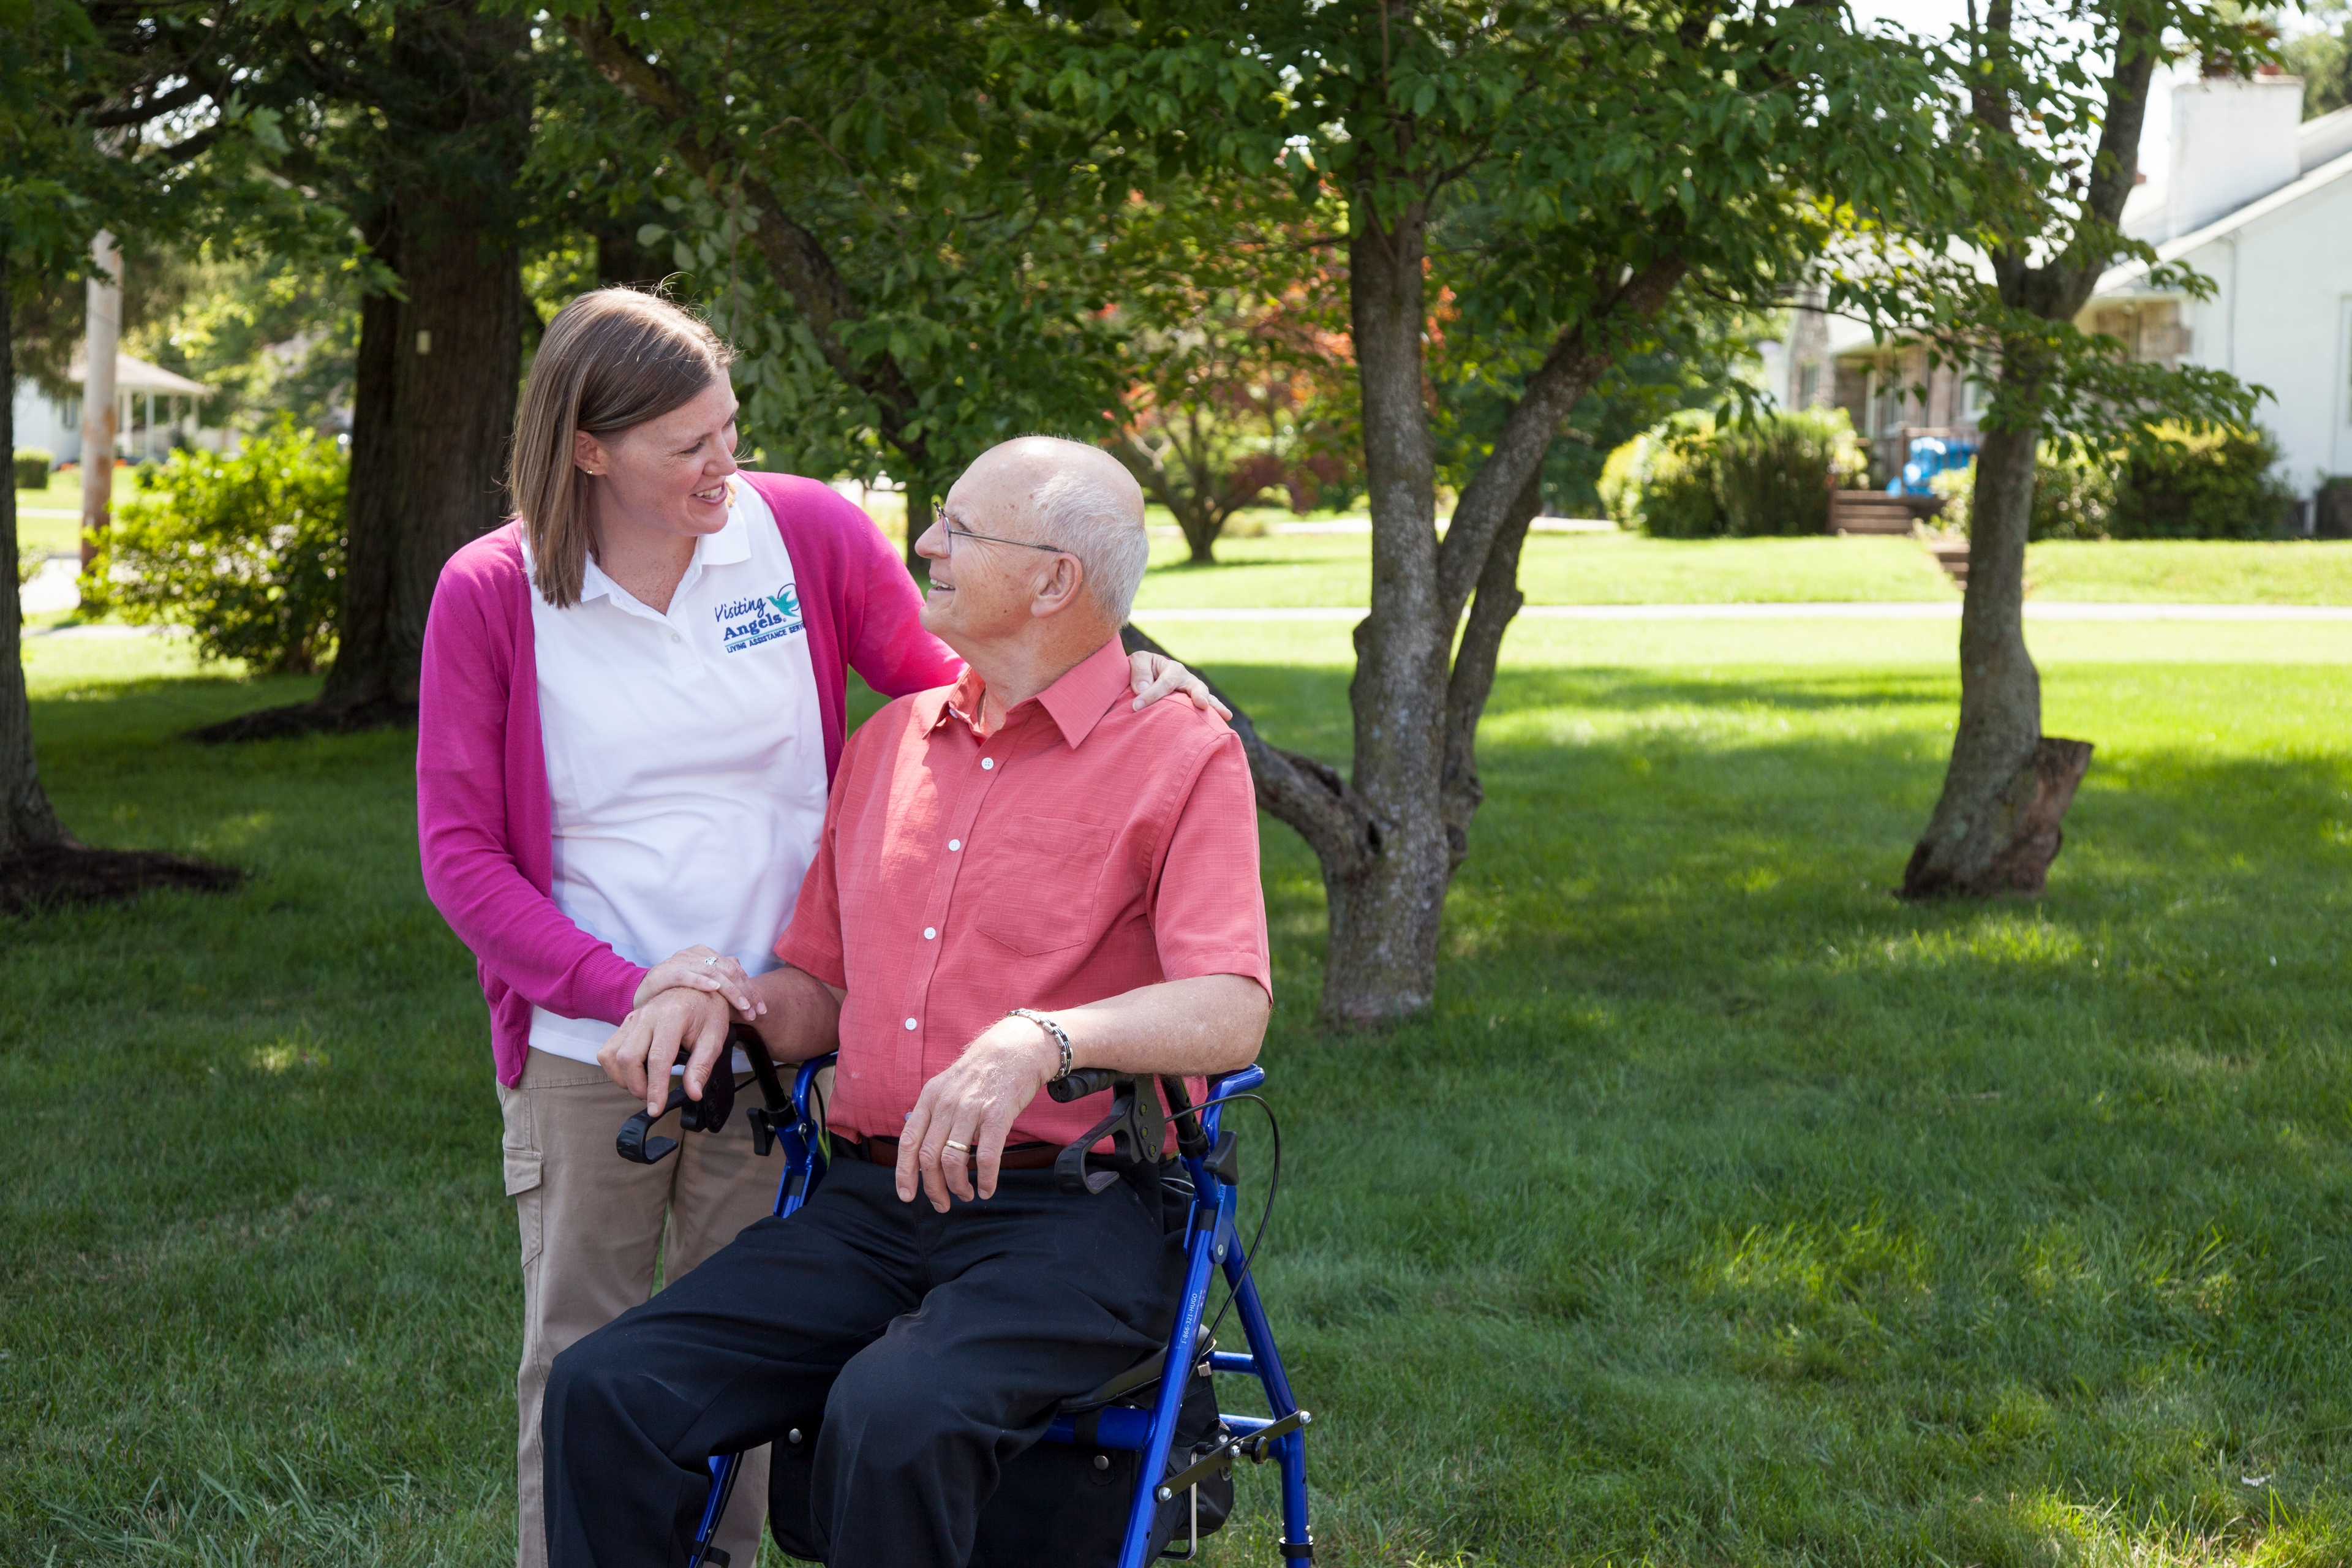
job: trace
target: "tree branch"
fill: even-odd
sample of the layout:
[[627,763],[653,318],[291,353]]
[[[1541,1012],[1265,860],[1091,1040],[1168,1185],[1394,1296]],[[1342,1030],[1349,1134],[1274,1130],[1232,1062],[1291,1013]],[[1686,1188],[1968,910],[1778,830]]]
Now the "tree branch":
[[[1514,500],[1538,471],[1559,425],[1613,360],[1615,350],[1592,343],[1586,333],[1587,321],[1563,331],[1540,366],[1530,377],[1493,449],[1463,492],[1439,552],[1439,605],[1441,625],[1457,623]],[[1622,310],[1646,319],[1661,310],[1687,267],[1680,255],[1657,258],[1628,280],[1593,316],[1603,317]]]
[[1517,584],[1518,562],[1527,532],[1540,506],[1539,471],[1530,475],[1513,502],[1489,550],[1476,588],[1476,596],[1449,677],[1445,704],[1440,807],[1447,836],[1450,868],[1457,869],[1468,853],[1470,823],[1484,798],[1475,763],[1475,733],[1492,686],[1503,635],[1525,602]]
[[[925,442],[906,433],[920,405],[910,380],[887,351],[863,362],[847,346],[846,332],[862,316],[835,265],[816,237],[790,216],[777,194],[762,181],[744,176],[739,167],[729,178],[759,211],[761,221],[751,237],[776,282],[789,295],[827,363],[849,387],[874,401],[880,434],[920,471],[929,471]],[[670,71],[647,60],[615,33],[601,9],[590,16],[567,18],[565,25],[602,76],[656,119],[685,163],[708,181],[724,162],[719,151],[704,139],[695,101]]]

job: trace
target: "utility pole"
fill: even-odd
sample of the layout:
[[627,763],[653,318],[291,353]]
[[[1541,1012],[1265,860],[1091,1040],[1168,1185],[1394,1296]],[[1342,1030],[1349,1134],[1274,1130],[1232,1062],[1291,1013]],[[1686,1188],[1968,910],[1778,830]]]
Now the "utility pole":
[[91,256],[99,273],[87,283],[85,363],[81,450],[82,505],[80,540],[80,567],[88,572],[110,522],[110,499],[117,426],[117,363],[121,317],[121,263],[113,235],[101,229],[91,241]]

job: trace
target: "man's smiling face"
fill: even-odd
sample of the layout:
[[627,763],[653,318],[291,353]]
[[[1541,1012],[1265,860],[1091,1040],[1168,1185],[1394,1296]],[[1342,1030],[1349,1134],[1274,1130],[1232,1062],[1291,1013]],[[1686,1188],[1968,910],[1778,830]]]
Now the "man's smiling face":
[[[925,628],[957,648],[1016,635],[1029,616],[1042,582],[1051,576],[1056,557],[1048,551],[994,542],[1003,540],[1042,544],[1030,499],[1046,476],[1017,451],[999,448],[980,458],[952,487],[933,525],[918,540],[917,551],[930,562],[929,586],[920,618]],[[950,542],[950,531],[992,535],[993,540],[963,538]]]

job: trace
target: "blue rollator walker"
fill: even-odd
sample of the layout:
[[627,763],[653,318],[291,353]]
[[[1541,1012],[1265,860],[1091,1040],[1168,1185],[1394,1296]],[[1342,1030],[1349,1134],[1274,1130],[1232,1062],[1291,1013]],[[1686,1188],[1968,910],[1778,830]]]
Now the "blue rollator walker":
[[[1155,1535],[1165,1541],[1163,1509],[1185,1497],[1187,1548],[1156,1552],[1174,1560],[1197,1556],[1202,1527],[1202,1486],[1213,1489],[1208,1530],[1221,1526],[1234,1462],[1277,1463],[1281,1479],[1284,1560],[1313,1561],[1305,1467],[1305,1430],[1312,1418],[1292,1394],[1235,1224],[1238,1164],[1235,1135],[1221,1126],[1225,1103],[1253,1094],[1265,1080],[1255,1065],[1210,1081],[1207,1100],[1195,1109],[1181,1078],[1158,1079],[1167,1107],[1144,1078],[1085,1068],[1048,1086],[1054,1100],[1066,1103],[1109,1091],[1112,1109],[1087,1134],[1064,1149],[1054,1168],[1062,1189],[1072,1194],[1100,1192],[1139,1160],[1157,1160],[1171,1120],[1192,1194],[1183,1240],[1187,1265],[1168,1347],[1087,1395],[1065,1401],[1044,1439],[1139,1456],[1118,1568],[1139,1568],[1155,1554]],[[800,1064],[788,1099],[756,1033],[738,1025],[731,1041],[745,1051],[766,1103],[749,1111],[756,1152],[764,1157],[780,1141],[785,1156],[775,1214],[788,1217],[816,1191],[826,1171],[817,1076],[835,1059],[831,1054]],[[1219,1373],[1256,1377],[1270,1412],[1263,1417],[1221,1412],[1205,1437],[1179,1449],[1177,1428],[1187,1392]],[[710,1544],[736,1482],[740,1455],[709,1458],[710,1487],[687,1568],[730,1568],[725,1553]],[[699,1103],[674,1087],[667,1109],[681,1109],[686,1130],[717,1131],[730,1115],[736,1088],[730,1073],[714,1072]],[[1218,1351],[1203,1319],[1213,1279],[1222,1268],[1248,1346],[1244,1354]],[[652,1119],[641,1111],[622,1127],[618,1149],[625,1157],[650,1164],[676,1150],[676,1140],[648,1137]],[[1106,1138],[1113,1144],[1109,1159],[1088,1152]]]

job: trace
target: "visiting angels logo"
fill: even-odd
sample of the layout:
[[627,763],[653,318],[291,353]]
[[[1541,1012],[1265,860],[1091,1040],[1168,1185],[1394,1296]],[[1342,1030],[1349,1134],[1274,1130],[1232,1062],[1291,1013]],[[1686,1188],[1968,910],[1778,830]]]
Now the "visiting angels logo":
[[794,583],[786,583],[772,595],[731,600],[716,607],[713,617],[719,623],[724,650],[730,654],[758,646],[762,643],[803,632],[804,627]]

